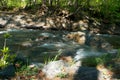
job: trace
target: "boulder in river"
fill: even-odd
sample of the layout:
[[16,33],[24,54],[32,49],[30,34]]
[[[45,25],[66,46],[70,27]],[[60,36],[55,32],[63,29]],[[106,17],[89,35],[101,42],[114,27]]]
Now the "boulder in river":
[[67,38],[73,40],[74,40],[80,44],[82,45],[85,44],[86,38],[85,37],[85,33],[83,32],[77,31],[79,32],[71,32],[71,33],[66,35]]

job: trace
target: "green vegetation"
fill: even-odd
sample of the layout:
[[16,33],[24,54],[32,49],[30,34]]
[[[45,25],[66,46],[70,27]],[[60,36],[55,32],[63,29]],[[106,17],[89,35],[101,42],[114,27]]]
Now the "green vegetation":
[[85,66],[96,67],[97,65],[102,64],[106,64],[106,63],[111,61],[112,59],[108,54],[104,54],[106,55],[103,55],[99,57],[91,57],[83,59],[83,64],[82,62],[83,66]]
[[68,74],[66,73],[61,73],[57,74],[57,77],[62,78],[67,78],[68,76]]
[[0,58],[0,69],[2,69],[6,67],[8,65],[12,64],[14,60],[14,58],[17,56],[15,54],[11,54],[9,53],[10,51],[8,46],[7,48],[7,40],[11,35],[8,33],[7,32],[4,36],[5,39],[3,49],[1,49]]
[[62,50],[61,49],[59,50],[57,55],[54,55],[56,56],[52,58],[52,57],[46,55],[44,59],[45,62],[43,63],[48,64],[50,62],[58,60],[58,57],[62,54]]
[[82,64],[84,65],[82,66],[96,67],[98,65],[105,65],[108,69],[112,69],[113,65],[114,67],[116,63],[119,62],[120,58],[120,49],[118,53],[116,54],[118,55],[109,54],[105,54],[101,56],[97,57],[91,57],[83,59]]
[[28,66],[22,66],[21,68],[17,69],[16,74],[16,76],[22,76],[26,77],[29,76],[33,76],[37,74],[39,70],[37,67],[34,67],[32,68]]
[[39,8],[41,4],[44,4],[48,6],[53,6],[66,9],[71,11],[73,12],[71,13],[76,12],[80,10],[84,10],[88,12],[93,16],[97,17],[97,16],[102,18],[105,19],[111,19],[113,22],[113,19],[117,19],[115,18],[119,19],[120,17],[120,12],[119,14],[120,8],[120,1],[118,0],[45,0],[47,1],[43,0],[0,0],[0,6],[2,10],[6,10],[7,8],[7,10],[16,8],[21,9],[21,8],[24,9],[28,7],[31,9],[36,8],[39,10],[40,9],[35,6],[39,6]]

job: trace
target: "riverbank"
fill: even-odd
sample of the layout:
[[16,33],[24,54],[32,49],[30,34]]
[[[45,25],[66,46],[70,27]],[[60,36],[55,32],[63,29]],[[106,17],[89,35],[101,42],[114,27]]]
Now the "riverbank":
[[97,34],[107,34],[116,35],[120,35],[120,31],[119,33],[120,27],[119,29],[120,22],[117,20],[116,20],[112,22],[111,21],[100,18],[90,16],[89,13],[85,12],[85,11],[78,8],[77,12],[72,13],[69,11],[64,9],[56,8],[50,8],[45,6],[41,6],[39,10],[26,10],[28,11],[22,10],[14,12],[1,11],[0,14],[0,28],[4,28],[9,29],[9,28],[24,29],[22,28],[31,29],[44,29],[61,30],[78,31],[88,31]]

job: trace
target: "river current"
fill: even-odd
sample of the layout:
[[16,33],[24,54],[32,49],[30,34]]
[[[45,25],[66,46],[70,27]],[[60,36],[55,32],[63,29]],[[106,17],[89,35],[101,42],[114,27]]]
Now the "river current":
[[[7,39],[7,45],[10,49],[11,50],[10,53],[14,53],[18,55],[19,56],[23,56],[29,58],[31,61],[36,62],[40,61],[43,62],[46,57],[53,57],[57,54],[59,50],[62,50],[62,55],[70,56],[76,56],[75,58],[80,58],[78,59],[84,58],[88,56],[97,56],[101,54],[103,54],[104,53],[98,50],[94,49],[87,45],[80,45],[77,43],[71,40],[66,39],[65,36],[67,34],[71,32],[65,31],[59,31],[43,30],[26,30],[28,29],[24,30],[8,29],[10,30],[0,30],[0,50],[3,47],[4,39],[3,35],[6,33],[8,33],[12,35],[11,37]],[[101,35],[99,36],[101,36],[107,40],[112,44],[115,45],[115,49],[116,48],[120,47],[119,40],[120,42],[120,37],[118,36]],[[78,56],[75,55],[80,55]]]

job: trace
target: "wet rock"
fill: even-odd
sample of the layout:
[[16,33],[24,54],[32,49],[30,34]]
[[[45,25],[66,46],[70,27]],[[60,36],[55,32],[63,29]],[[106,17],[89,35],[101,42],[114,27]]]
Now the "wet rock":
[[15,67],[12,65],[10,65],[8,66],[2,70],[0,70],[0,78],[7,78],[15,76]]
[[41,33],[40,36],[49,37],[55,37],[55,35],[51,33]]
[[48,39],[48,37],[41,36],[41,37],[36,38],[35,41],[40,41]]
[[26,47],[31,47],[32,45],[32,43],[30,42],[23,42],[21,45],[21,46]]
[[79,32],[71,32],[71,33],[66,35],[67,38],[75,41],[82,45],[85,44],[86,39],[85,36],[86,34],[83,32],[77,31]]

